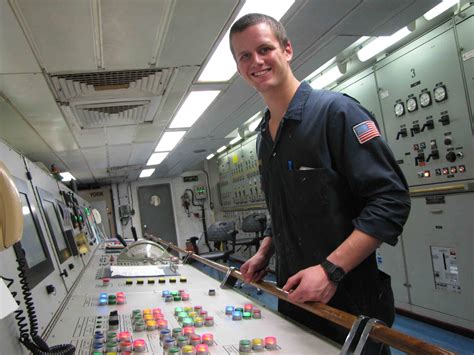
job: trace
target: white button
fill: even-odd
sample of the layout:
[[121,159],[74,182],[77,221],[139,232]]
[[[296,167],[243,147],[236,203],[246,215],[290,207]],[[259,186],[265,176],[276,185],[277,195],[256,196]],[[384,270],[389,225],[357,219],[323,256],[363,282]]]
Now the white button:
[[274,151],[273,156],[276,156],[276,152],[275,153]]

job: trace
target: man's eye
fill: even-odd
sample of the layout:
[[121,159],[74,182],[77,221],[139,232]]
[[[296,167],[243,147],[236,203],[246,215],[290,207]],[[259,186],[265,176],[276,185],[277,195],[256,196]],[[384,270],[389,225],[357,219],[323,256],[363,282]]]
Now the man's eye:
[[259,51],[263,54],[265,54],[269,52],[270,50],[270,48],[266,47],[263,48]]
[[240,60],[245,60],[250,56],[248,54],[244,54],[240,56]]

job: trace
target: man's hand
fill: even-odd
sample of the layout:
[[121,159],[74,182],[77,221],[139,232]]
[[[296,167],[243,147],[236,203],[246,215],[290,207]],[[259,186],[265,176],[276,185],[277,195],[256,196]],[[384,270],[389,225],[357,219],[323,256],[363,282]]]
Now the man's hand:
[[320,302],[325,304],[328,303],[335,293],[337,288],[337,284],[329,280],[325,272],[320,265],[307,268],[300,271],[288,279],[286,283],[283,287],[283,290],[289,292],[288,299],[295,302],[304,302],[313,301]]
[[246,283],[258,281],[262,279],[267,273],[267,269],[268,259],[264,256],[258,253],[248,260],[240,267],[240,271]]

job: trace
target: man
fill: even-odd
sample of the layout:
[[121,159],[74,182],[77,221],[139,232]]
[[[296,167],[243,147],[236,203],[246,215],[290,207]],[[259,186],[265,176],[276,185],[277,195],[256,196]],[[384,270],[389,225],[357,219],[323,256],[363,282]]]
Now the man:
[[[289,292],[288,299],[296,302],[318,301],[357,315],[362,314],[380,319],[390,326],[394,319],[394,303],[389,276],[378,271],[374,251],[384,242],[395,245],[408,215],[410,207],[407,184],[389,148],[382,138],[371,114],[354,100],[342,94],[321,90],[314,90],[306,83],[300,83],[293,74],[289,64],[294,53],[282,24],[267,15],[249,14],[239,19],[232,27],[230,33],[230,45],[240,75],[260,93],[267,106],[267,110],[259,128],[257,147],[263,189],[273,222],[256,254],[241,266],[241,272],[247,282],[256,281],[263,277],[270,258],[276,250],[278,285]],[[280,311],[341,343],[345,340],[347,330],[306,312],[286,302],[279,302]]]

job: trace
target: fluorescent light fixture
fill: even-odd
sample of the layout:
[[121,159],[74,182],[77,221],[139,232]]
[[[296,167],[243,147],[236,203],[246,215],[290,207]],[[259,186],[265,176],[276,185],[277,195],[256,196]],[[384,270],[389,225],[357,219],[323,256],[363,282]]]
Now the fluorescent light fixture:
[[161,163],[166,157],[169,153],[170,152],[161,152],[157,153],[153,153],[150,157],[146,164],[148,166],[157,165]]
[[312,79],[329,67],[336,62],[336,57],[334,57],[328,61],[324,64],[314,71],[303,80],[308,81]]
[[226,149],[228,147],[224,145],[225,146],[223,146],[216,150],[218,151],[215,152],[220,153]]
[[172,150],[178,143],[187,131],[168,131],[163,134],[163,135],[160,140],[155,149],[155,152],[168,152]]
[[442,13],[449,9],[453,6],[458,4],[460,0],[443,0],[442,2],[424,14],[424,18],[429,21],[430,20],[436,17]]
[[64,172],[59,174],[63,177],[62,181],[67,182],[72,180],[76,180],[76,179],[71,173],[67,172]]
[[312,80],[310,83],[311,87],[315,88],[316,89],[321,89],[325,87],[334,82],[343,75],[340,71],[337,65],[335,65],[335,66],[328,70],[324,72],[319,74],[314,78]]
[[256,120],[250,123],[249,126],[249,130],[250,132],[254,132],[256,128],[257,128],[260,123],[260,120],[256,119]]
[[241,138],[243,137],[238,136],[234,138],[228,143],[231,145],[235,144],[243,139]]
[[[200,82],[221,82],[230,80],[236,72],[236,65],[229,47],[229,29],[224,36],[214,52],[211,58],[202,72],[198,80]],[[262,13],[273,17],[278,20],[282,18],[295,1],[293,0],[247,0],[239,13],[234,20],[236,20],[249,13]]]
[[171,123],[169,128],[188,128],[192,126],[198,119],[207,108],[214,100],[221,91],[215,90],[211,91],[192,91],[187,97],[183,104],[178,111]]
[[360,61],[364,62],[373,57],[387,48],[394,44],[408,35],[410,31],[407,26],[403,28],[396,32],[390,36],[382,36],[377,38],[369,43],[357,52],[357,55]]
[[206,159],[208,160],[212,159],[215,155],[216,154],[211,154],[207,156]]
[[146,169],[142,170],[139,176],[141,178],[149,177],[150,176],[154,173],[155,169]]

